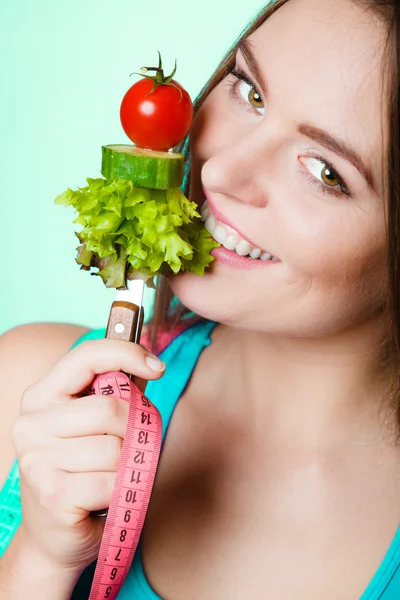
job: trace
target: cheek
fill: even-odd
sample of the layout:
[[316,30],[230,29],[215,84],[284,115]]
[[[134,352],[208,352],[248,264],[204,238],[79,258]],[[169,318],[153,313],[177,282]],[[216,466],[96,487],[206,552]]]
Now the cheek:
[[382,236],[379,240],[372,238],[362,240],[358,245],[354,244],[354,239],[348,238],[347,252],[344,248],[333,256],[329,256],[329,262],[319,276],[321,288],[328,294],[338,290],[338,297],[344,296],[349,305],[358,306],[364,305],[369,309],[377,305],[382,306],[387,296],[387,282],[386,251]]
[[360,302],[374,303],[379,300],[380,305],[386,293],[386,253],[384,224],[380,215],[367,215],[347,206],[332,210],[330,215],[327,219],[327,206],[323,205],[320,217],[314,208],[313,215],[305,209],[301,215],[297,214],[285,219],[285,226],[282,230],[282,236],[288,251],[288,276],[291,285],[298,289],[299,294],[303,295],[311,291],[316,301],[330,300],[334,303],[344,301],[348,304],[360,305]]

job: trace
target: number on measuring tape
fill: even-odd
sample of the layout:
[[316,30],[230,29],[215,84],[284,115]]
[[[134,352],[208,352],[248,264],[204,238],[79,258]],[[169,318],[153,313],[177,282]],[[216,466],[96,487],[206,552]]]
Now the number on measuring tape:
[[137,492],[130,489],[126,491],[126,494],[125,499],[127,503],[136,503],[137,501],[136,496]]
[[138,440],[139,444],[143,444],[147,445],[149,442],[149,434],[148,432],[140,431],[138,436]]
[[116,599],[126,577],[133,559],[139,540],[150,499],[160,453],[162,434],[162,425],[160,413],[124,373],[116,372],[96,376],[90,391],[97,395],[112,395],[117,396],[129,402],[128,422],[118,467],[116,481],[107,517],[89,600]]

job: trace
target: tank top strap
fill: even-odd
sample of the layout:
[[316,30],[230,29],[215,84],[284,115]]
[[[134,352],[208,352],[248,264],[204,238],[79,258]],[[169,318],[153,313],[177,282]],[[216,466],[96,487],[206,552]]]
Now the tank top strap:
[[146,395],[149,399],[159,410],[162,418],[164,439],[171,417],[176,405],[184,390],[192,374],[202,350],[212,342],[210,336],[217,323],[212,321],[197,321],[182,329],[180,333],[174,335],[172,339],[159,355],[166,365],[166,372],[160,380],[149,381],[146,390]]
[[[174,339],[187,329],[200,322],[204,322],[204,320],[197,316],[184,319],[172,327],[159,331],[156,340],[156,354],[159,355],[165,350]],[[141,338],[140,343],[146,347],[151,347],[149,331],[143,331]]]
[[0,488],[0,558],[2,556],[20,524],[22,519],[22,511],[20,497],[20,483],[18,465],[17,460],[15,460],[7,477],[2,488]]

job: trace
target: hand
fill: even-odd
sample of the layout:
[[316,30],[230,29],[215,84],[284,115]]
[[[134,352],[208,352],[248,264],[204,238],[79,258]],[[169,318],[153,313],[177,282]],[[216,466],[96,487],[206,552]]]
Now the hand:
[[128,404],[123,400],[109,396],[80,396],[92,381],[95,375],[111,371],[123,371],[142,380],[140,386],[143,390],[143,380],[158,379],[164,374],[165,365],[140,346],[132,343],[108,340],[86,341],[63,357],[47,375],[26,390],[22,399],[20,416],[13,425],[12,436],[18,459],[21,481],[21,497],[23,510],[22,537],[35,547],[42,556],[58,568],[80,571],[97,557],[104,526],[104,518],[90,516],[90,512],[101,509],[109,505],[115,480],[117,467],[128,416]]

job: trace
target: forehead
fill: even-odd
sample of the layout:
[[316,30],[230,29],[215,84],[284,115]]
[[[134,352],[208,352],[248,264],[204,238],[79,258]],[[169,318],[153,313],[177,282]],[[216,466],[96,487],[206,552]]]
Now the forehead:
[[[279,112],[286,122],[307,122],[324,129],[353,145],[371,165],[371,155],[382,154],[382,63],[385,26],[373,13],[362,8],[352,0],[290,0],[250,36],[254,53],[259,63],[267,85],[267,102],[271,110],[279,106]],[[375,176],[380,180],[379,169],[380,161],[374,161]]]

